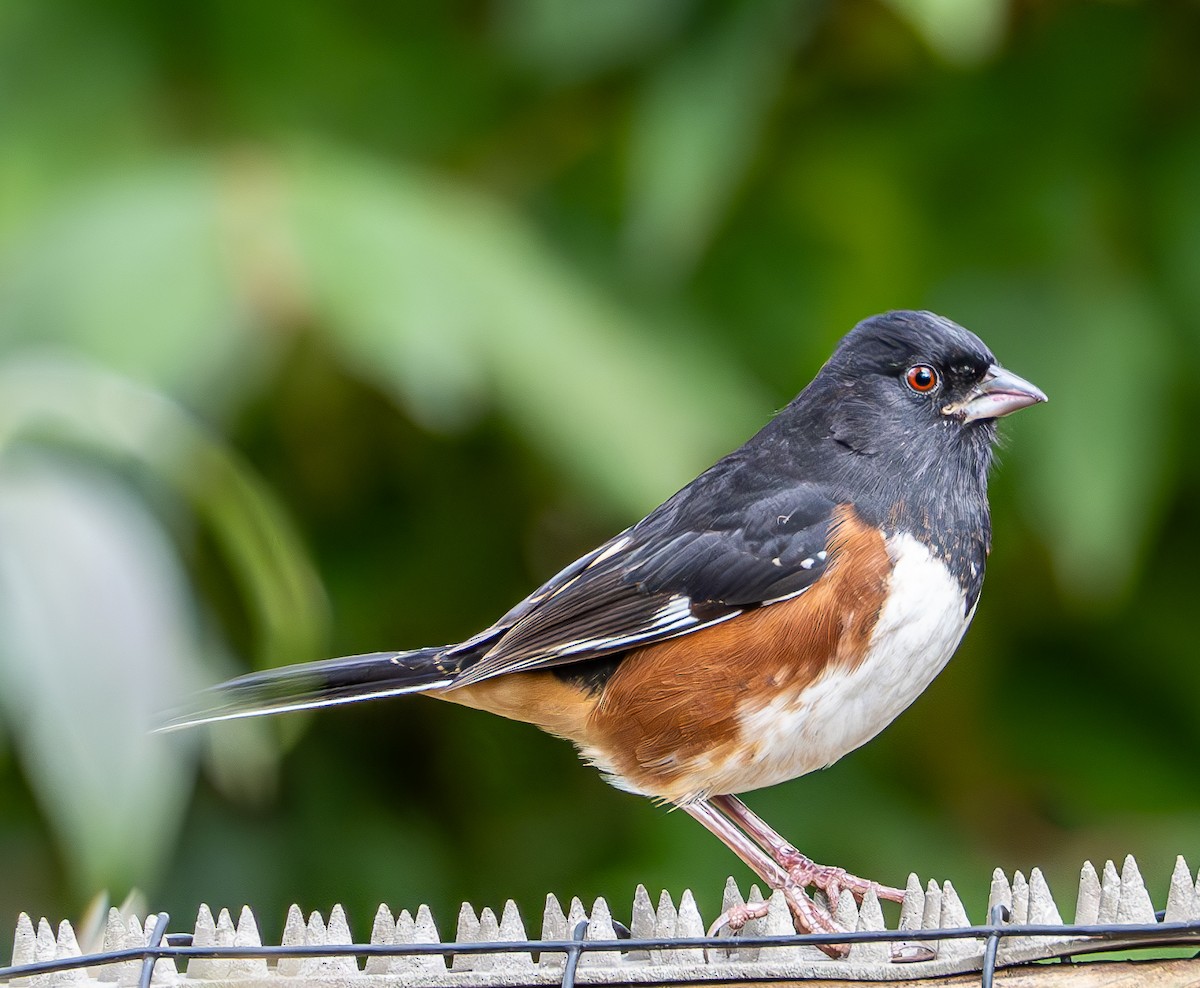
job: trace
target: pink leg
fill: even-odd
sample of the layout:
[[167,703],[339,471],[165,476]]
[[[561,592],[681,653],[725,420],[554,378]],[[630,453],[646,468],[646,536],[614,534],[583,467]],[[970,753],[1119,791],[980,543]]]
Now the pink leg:
[[[779,889],[783,892],[798,930],[818,933],[842,932],[830,915],[811,900],[793,880],[788,871],[739,830],[708,801],[700,801],[681,806],[684,810],[708,829],[724,843],[772,889]],[[714,930],[724,925],[739,928],[749,919],[765,915],[765,905],[759,909],[750,906],[722,915],[713,925]],[[821,946],[822,951],[835,958],[844,957],[849,948],[842,946]]]
[[767,853],[771,859],[787,872],[792,882],[801,888],[814,886],[826,892],[832,902],[836,902],[842,888],[849,889],[860,902],[867,889],[874,888],[879,897],[898,902],[903,901],[905,891],[849,875],[844,869],[817,864],[801,853],[734,795],[711,796],[710,802]]

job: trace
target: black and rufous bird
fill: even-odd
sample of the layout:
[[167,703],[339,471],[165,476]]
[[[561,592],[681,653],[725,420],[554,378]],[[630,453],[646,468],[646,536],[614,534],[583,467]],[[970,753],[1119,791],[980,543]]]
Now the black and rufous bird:
[[173,722],[177,726],[418,693],[528,722],[570,741],[614,786],[680,807],[714,833],[771,887],[783,889],[800,929],[836,930],[831,918],[804,891],[809,886],[889,896],[901,893],[811,862],[752,812],[734,795],[794,778],[829,765],[875,736],[924,691],[955,651],[976,610],[991,538],[987,489],[998,418],[1046,398],[1038,388],[1002,368],[979,337],[930,312],[896,311],[865,320],[846,336],[813,381],[764,428],[637,523],[574,562],[473,638],[450,646],[352,656],[247,675],[214,688],[196,713]]

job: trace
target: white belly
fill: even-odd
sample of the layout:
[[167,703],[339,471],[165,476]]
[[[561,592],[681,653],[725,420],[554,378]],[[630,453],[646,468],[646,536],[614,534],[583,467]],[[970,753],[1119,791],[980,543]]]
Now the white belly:
[[735,793],[765,787],[824,768],[877,735],[926,689],[950,658],[968,627],[975,610],[965,611],[965,596],[959,583],[922,543],[905,534],[890,538],[887,549],[894,562],[887,598],[863,660],[855,669],[835,668],[827,671],[799,695],[781,695],[769,703],[740,711],[745,749],[756,752],[752,761],[736,759],[715,768],[718,779],[708,794]]

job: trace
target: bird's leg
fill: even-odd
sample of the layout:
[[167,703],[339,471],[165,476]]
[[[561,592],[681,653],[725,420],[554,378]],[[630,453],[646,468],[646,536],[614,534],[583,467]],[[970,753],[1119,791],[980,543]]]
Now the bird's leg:
[[786,871],[793,882],[802,888],[814,886],[824,891],[831,902],[835,904],[842,888],[850,890],[857,900],[861,901],[868,889],[874,888],[878,897],[898,902],[903,902],[905,891],[848,874],[844,869],[817,864],[788,842],[739,799],[733,795],[712,796],[710,801],[765,851],[773,861]]
[[[801,932],[824,933],[843,932],[830,915],[813,901],[792,878],[788,871],[739,830],[708,801],[697,801],[681,807],[708,829],[724,843],[772,889],[782,890],[792,915],[795,926]],[[766,903],[754,905],[747,904],[724,913],[715,921],[710,931],[711,936],[724,925],[738,931],[748,920],[765,916],[767,908]],[[849,948],[843,945],[820,945],[820,949],[834,959],[846,956]]]

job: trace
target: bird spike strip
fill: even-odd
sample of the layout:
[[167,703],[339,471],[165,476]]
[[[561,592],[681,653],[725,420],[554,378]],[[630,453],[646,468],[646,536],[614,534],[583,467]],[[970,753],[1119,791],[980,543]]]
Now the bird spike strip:
[[[529,940],[523,919],[511,899],[500,911],[461,906],[454,941],[444,941],[427,905],[394,914],[382,904],[374,917],[369,944],[354,944],[345,910],[335,905],[326,921],[318,911],[305,918],[297,905],[290,907],[280,946],[263,946],[254,915],[244,906],[238,916],[201,905],[193,934],[166,934],[168,917],[161,913],[143,920],[112,909],[95,952],[83,952],[71,925],[64,921],[55,929],[44,917],[36,925],[24,912],[17,921],[12,967],[0,970],[0,985],[15,988],[128,988],[210,982],[259,988],[284,978],[361,988],[386,982],[410,988],[482,988],[572,984],[639,984],[816,979],[902,981],[981,971],[987,985],[996,966],[1132,946],[1200,944],[1200,874],[1194,877],[1183,858],[1177,859],[1164,912],[1157,914],[1132,856],[1119,871],[1110,860],[1099,874],[1089,862],[1082,869],[1074,923],[1066,926],[1040,870],[1008,877],[997,868],[991,883],[987,923],[973,927],[953,885],[909,880],[897,930],[887,930],[879,900],[870,892],[859,905],[848,892],[828,906],[846,934],[797,936],[783,895],[772,893],[764,916],[750,921],[738,935],[705,936],[705,922],[689,889],[676,902],[664,891],[655,904],[643,886],[635,890],[629,926],[617,923],[603,897],[588,910],[577,897],[564,907],[553,894],[546,898],[540,940]],[[751,887],[747,901],[732,878],[725,888],[722,909],[765,901],[758,887]],[[817,942],[846,944],[847,956],[835,961],[817,948]]]

